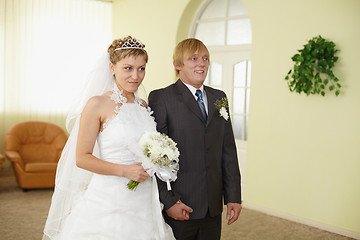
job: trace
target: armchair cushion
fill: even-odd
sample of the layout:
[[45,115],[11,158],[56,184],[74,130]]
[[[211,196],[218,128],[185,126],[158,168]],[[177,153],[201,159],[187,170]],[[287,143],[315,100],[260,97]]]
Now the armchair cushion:
[[44,172],[56,172],[57,164],[58,163],[29,163],[25,165],[25,172],[30,172],[34,173],[39,172],[37,173]]

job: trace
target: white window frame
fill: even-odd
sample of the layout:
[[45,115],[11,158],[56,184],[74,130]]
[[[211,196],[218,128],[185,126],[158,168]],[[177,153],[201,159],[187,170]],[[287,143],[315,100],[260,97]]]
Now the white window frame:
[[[232,53],[238,53],[242,56],[240,58],[243,60],[251,61],[251,44],[231,45],[227,45],[228,27],[228,21],[232,20],[243,19],[249,19],[248,15],[231,16],[230,18],[228,15],[228,8],[229,0],[224,0],[226,12],[225,17],[218,17],[214,18],[200,19],[201,15],[205,10],[211,2],[213,0],[205,0],[200,6],[194,17],[189,34],[189,37],[195,37],[196,33],[196,29],[199,23],[214,22],[221,21],[225,21],[224,45],[211,46],[207,46],[210,52],[210,63],[212,59],[212,55],[217,54],[223,53],[224,55]],[[232,81],[222,81],[221,89],[226,93],[229,101],[230,109],[230,115],[233,119],[234,114],[233,112],[233,96],[234,80],[233,80],[234,68],[231,74],[231,78],[227,77],[223,79],[231,79]],[[242,132],[242,139],[236,139],[238,143],[246,148],[247,134],[245,136],[245,131],[247,131],[247,125],[244,120],[244,126]],[[243,115],[245,120],[249,115],[249,111],[242,114],[235,114],[235,115]],[[246,105],[248,99],[244,96],[245,99],[244,104]],[[213,87],[218,88],[218,85]],[[210,83],[209,86],[213,86]]]

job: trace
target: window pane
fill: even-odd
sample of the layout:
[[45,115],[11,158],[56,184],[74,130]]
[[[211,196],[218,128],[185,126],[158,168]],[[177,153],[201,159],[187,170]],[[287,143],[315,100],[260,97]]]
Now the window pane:
[[245,124],[245,136],[244,140],[247,141],[248,129],[248,117],[246,117]]
[[245,86],[246,72],[246,61],[242,61],[242,62],[235,64],[234,71],[234,87],[243,87]]
[[223,21],[218,22],[199,23],[196,30],[195,38],[197,38],[203,41],[205,45],[224,45],[225,28],[225,24],[224,20]]
[[228,22],[227,43],[228,45],[249,44],[251,43],[252,39],[250,21],[249,19],[239,19],[235,20],[229,20]]
[[211,62],[210,73],[210,84],[213,86],[221,86],[222,82],[222,65],[218,63],[214,62]]
[[243,116],[235,115],[234,114],[234,118],[232,123],[233,127],[234,134],[236,139],[242,139],[243,137],[242,130],[243,132],[244,122],[244,118]]
[[214,0],[210,2],[210,3],[206,8],[202,15],[201,15],[200,19],[205,19],[222,17],[226,17],[225,4],[224,0]]
[[230,17],[235,16],[247,15],[247,11],[245,7],[241,1],[239,0],[229,0],[229,6],[228,10],[230,12],[228,13]]
[[249,104],[250,94],[250,90],[248,87],[246,90],[246,114],[248,114],[249,110]]
[[250,87],[251,77],[251,61],[248,61],[247,76],[247,86]]
[[210,76],[209,71],[205,79],[204,84],[205,85],[209,85],[209,74]]
[[244,113],[245,99],[245,89],[243,88],[234,88],[233,103],[233,110],[235,114],[242,114]]

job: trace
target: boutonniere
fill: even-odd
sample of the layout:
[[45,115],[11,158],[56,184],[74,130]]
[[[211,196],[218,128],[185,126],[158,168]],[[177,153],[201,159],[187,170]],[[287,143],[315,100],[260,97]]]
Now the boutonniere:
[[216,100],[215,105],[216,109],[219,111],[219,115],[225,119],[227,121],[229,119],[229,115],[227,111],[228,107],[228,101],[226,97],[223,97],[223,98]]

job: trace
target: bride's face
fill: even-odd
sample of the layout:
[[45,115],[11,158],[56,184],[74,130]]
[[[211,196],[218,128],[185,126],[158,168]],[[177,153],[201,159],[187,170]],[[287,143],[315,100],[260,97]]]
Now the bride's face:
[[110,62],[110,69],[113,74],[115,74],[115,80],[117,85],[119,89],[124,91],[126,93],[135,93],[142,82],[145,75],[145,69],[146,63],[145,56],[141,55],[136,56],[130,55],[117,62],[115,65]]

